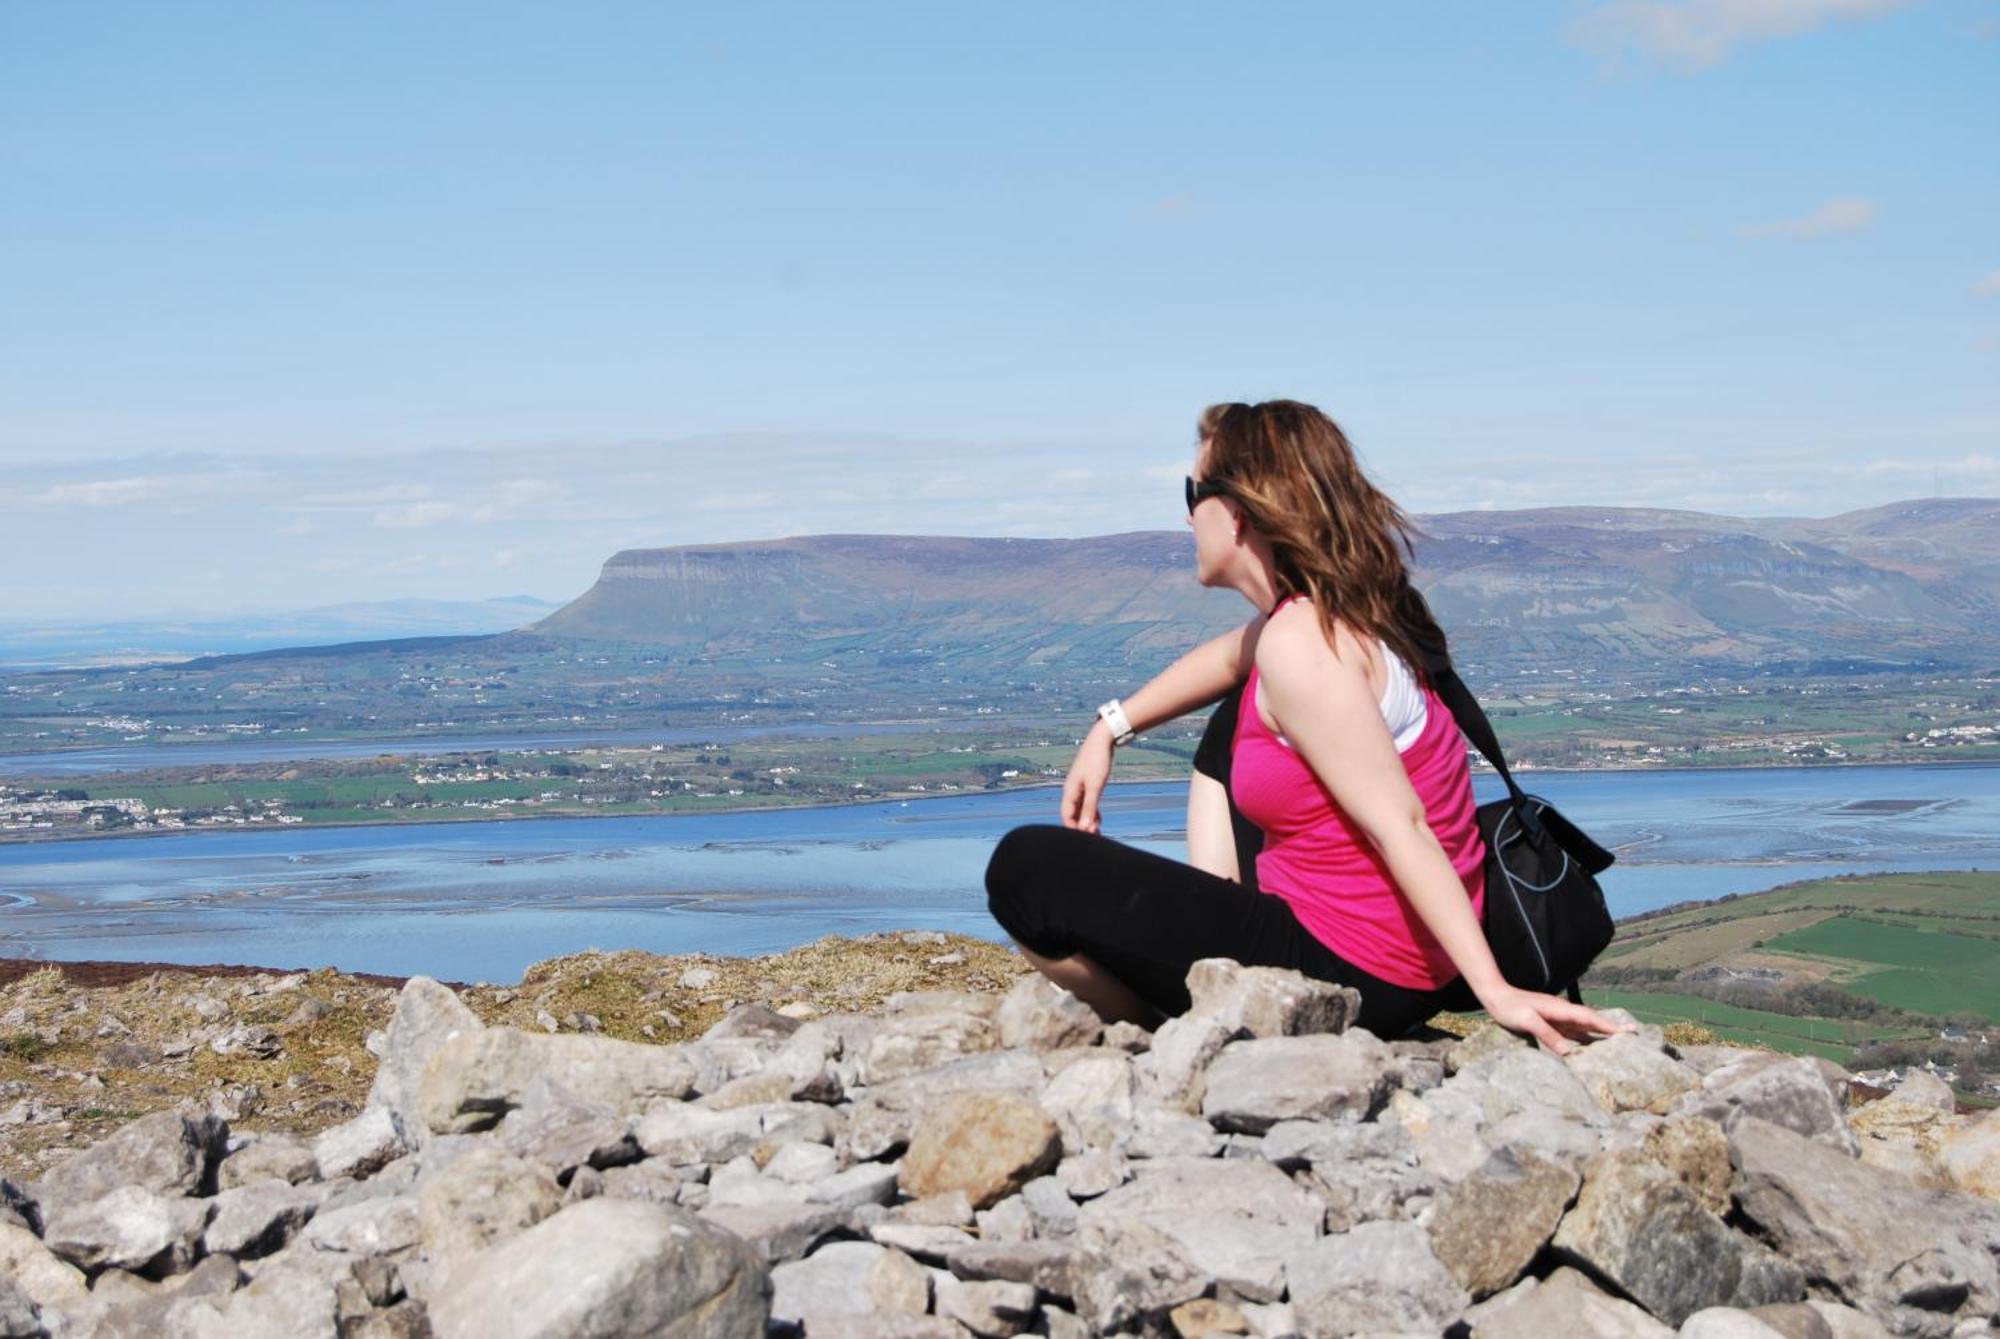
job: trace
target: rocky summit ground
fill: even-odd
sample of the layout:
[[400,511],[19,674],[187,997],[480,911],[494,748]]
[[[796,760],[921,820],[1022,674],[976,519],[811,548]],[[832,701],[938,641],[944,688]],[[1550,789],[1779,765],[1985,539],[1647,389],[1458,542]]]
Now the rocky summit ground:
[[0,1182],[0,1339],[22,1336],[804,1336],[1364,1335],[1821,1337],[1985,1335],[2000,1317],[2000,1113],[1956,1113],[1949,1090],[1923,1075],[1868,1103],[1838,1066],[1639,1028],[1557,1059],[1496,1028],[1469,1025],[1387,1043],[1356,1027],[1353,991],[1216,959],[1191,973],[1194,1009],[1157,1030],[1101,1026],[1090,1012],[989,943],[914,934],[822,943],[776,958],[739,961],[590,954],[541,965],[509,990],[313,975],[18,972],[0,1000],[8,1173]]

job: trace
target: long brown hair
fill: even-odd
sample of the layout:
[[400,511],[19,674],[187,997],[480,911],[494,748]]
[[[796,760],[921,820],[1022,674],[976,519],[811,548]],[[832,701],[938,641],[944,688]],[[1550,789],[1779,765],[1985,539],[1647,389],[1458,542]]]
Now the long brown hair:
[[1198,421],[1202,440],[1209,443],[1203,480],[1220,485],[1271,545],[1279,595],[1309,597],[1331,647],[1337,618],[1363,637],[1378,637],[1422,679],[1428,681],[1426,649],[1444,652],[1444,637],[1408,578],[1413,527],[1397,504],[1368,480],[1340,426],[1316,407],[1287,399],[1254,404],[1232,403],[1209,406]]

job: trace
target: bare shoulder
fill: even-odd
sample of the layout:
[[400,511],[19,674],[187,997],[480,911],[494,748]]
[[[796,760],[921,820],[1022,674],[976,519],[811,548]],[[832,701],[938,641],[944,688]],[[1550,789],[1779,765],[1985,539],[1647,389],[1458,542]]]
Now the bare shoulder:
[[1268,623],[1257,645],[1255,661],[1261,675],[1278,686],[1290,682],[1328,683],[1329,677],[1342,678],[1352,675],[1365,679],[1367,658],[1359,640],[1344,622],[1335,618],[1332,643],[1315,609],[1307,600],[1293,600],[1269,616]]

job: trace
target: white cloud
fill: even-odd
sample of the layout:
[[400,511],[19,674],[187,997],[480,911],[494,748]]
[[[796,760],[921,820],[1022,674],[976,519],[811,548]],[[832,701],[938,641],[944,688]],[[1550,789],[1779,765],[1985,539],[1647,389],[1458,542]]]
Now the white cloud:
[[2000,297],[2000,268],[1988,273],[1974,285],[1973,291],[1976,296],[1985,297]]
[[1830,22],[1875,18],[1911,4],[1913,0],[1608,0],[1592,5],[1571,25],[1569,41],[1599,55],[1610,67],[1630,52],[1647,61],[1690,73],[1714,67],[1741,46],[1808,33]]
[[1878,202],[1860,197],[1840,197],[1828,200],[1806,215],[1746,226],[1741,230],[1744,236],[1756,238],[1779,237],[1796,240],[1856,233],[1870,227],[1880,215]]
[[423,501],[376,511],[373,520],[377,528],[406,529],[426,527],[459,518],[463,512],[456,504],[443,501]]
[[108,480],[90,481],[55,485],[36,495],[33,500],[44,505],[100,507],[128,505],[153,499],[165,493],[172,485],[172,480],[165,476],[143,476]]
[[1872,461],[1862,467],[1862,473],[1873,476],[1908,476],[1920,478],[1945,477],[1960,481],[1971,480],[1977,481],[2000,480],[2000,457],[1977,453],[1971,453],[1953,460],[1916,460],[1889,458]]

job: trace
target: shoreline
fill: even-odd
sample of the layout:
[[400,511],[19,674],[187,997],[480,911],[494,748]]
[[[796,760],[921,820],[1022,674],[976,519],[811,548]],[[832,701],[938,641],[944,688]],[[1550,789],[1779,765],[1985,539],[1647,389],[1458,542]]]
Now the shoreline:
[[[340,820],[294,824],[230,824],[150,831],[116,830],[89,835],[31,836],[0,834],[0,852],[10,847],[74,844],[118,840],[169,838],[205,833],[419,827],[426,825],[638,819],[684,819],[715,815],[850,808],[1019,792],[1061,790],[1061,782],[1038,782],[991,791],[983,789],[946,794],[934,791],[894,792],[866,799],[814,800],[763,805],[727,805],[698,810],[627,813],[476,814],[383,821]],[[1570,776],[1611,775],[1717,775],[1734,773],[1854,770],[1868,768],[1912,768],[1941,770],[2000,767],[1998,759],[1942,759],[1934,761],[1862,761],[1674,767],[1542,767],[1514,770],[1525,791],[1533,793],[1524,778],[1542,775]],[[1186,778],[1178,777],[1107,782],[1107,787],[1176,785]],[[1497,773],[1483,764],[1472,769],[1473,777],[1497,777]]]
[[[212,977],[291,976],[330,972],[372,984],[399,988],[414,975],[360,971],[329,964],[287,967],[242,963],[176,963],[146,960],[106,959],[66,959],[0,956],[0,990],[44,968],[57,968],[69,986],[85,987],[125,985],[154,973]],[[635,949],[591,949],[556,955],[539,963],[581,956],[641,952],[664,958],[698,958],[715,961],[746,962],[798,953],[830,940],[863,942],[915,935],[942,935],[957,940],[999,943],[960,931],[904,929],[847,934],[837,931],[766,954],[720,953],[696,950],[667,954]],[[1616,918],[1613,923],[1621,929],[1708,906],[1746,902],[1815,885],[1844,883],[1879,876],[1867,874],[1840,874],[1795,879],[1754,891],[1685,901]],[[456,989],[505,989],[504,983],[436,979]],[[1965,869],[1947,868],[1897,872],[1900,876],[1921,877],[1963,874]]]

